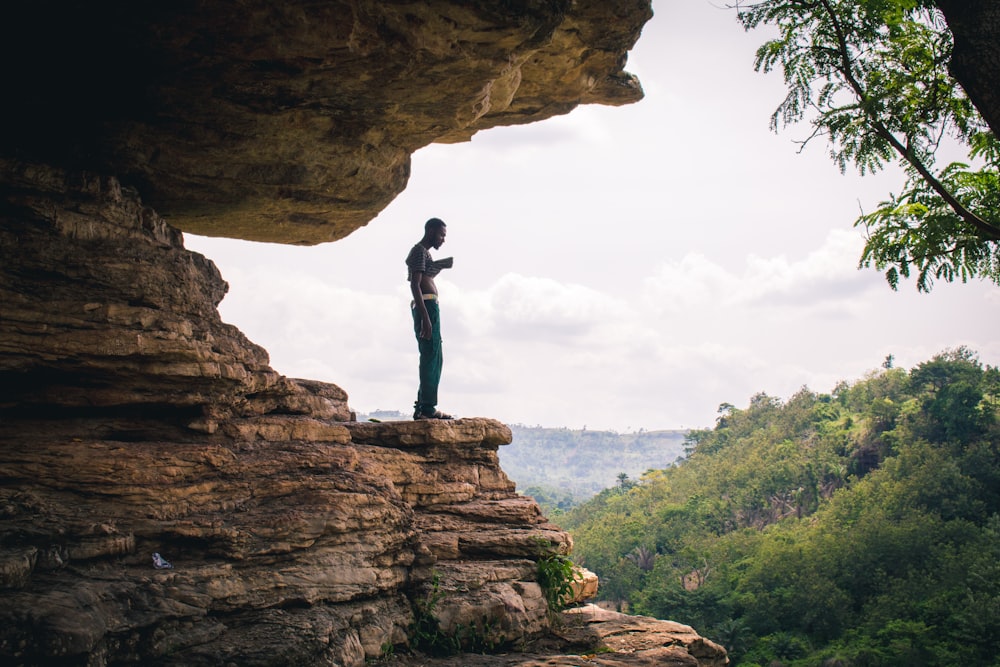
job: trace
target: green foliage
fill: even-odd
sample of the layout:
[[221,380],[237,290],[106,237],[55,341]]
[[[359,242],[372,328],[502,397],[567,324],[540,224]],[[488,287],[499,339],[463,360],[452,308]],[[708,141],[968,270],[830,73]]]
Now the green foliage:
[[485,616],[476,624],[465,626],[459,623],[456,628],[455,635],[462,650],[467,653],[476,653],[483,654],[495,652],[505,644],[506,639],[499,631],[500,623],[495,617]]
[[908,370],[884,367],[853,384],[842,383],[829,395],[803,389],[784,402],[760,393],[744,409],[725,405],[714,428],[691,434],[688,458],[678,466],[648,472],[626,493],[610,488],[564,516],[560,523],[574,535],[576,561],[601,576],[600,596],[635,611],[694,625],[701,633],[729,646],[736,664],[828,665],[911,665],[995,664],[1000,648],[1000,474],[1000,371],[981,365],[973,352],[959,347]]
[[[498,631],[499,625],[495,618],[485,617],[476,624],[468,626],[458,624],[451,633],[443,631],[436,613],[438,604],[446,596],[440,585],[440,575],[434,573],[429,589],[412,600],[414,619],[408,629],[408,633],[411,646],[432,656],[450,656],[460,652],[483,653],[495,651],[504,644],[505,639]],[[387,647],[383,645],[383,657],[386,653]],[[389,645],[389,650],[394,652],[394,647]]]
[[395,654],[395,646],[392,642],[386,641],[381,646],[381,654],[376,658],[367,658],[364,663],[367,665],[390,664],[394,660]]
[[554,614],[566,608],[566,601],[572,596],[573,588],[573,583],[579,579],[579,574],[570,558],[553,550],[547,542],[542,539],[539,543],[539,553],[536,570],[537,579],[547,603],[549,612]]
[[[915,270],[918,290],[929,291],[935,278],[951,282],[957,278],[964,282],[976,277],[984,278],[1000,285],[1000,244],[973,231],[920,175],[910,170],[910,175],[902,193],[880,203],[876,210],[859,218],[855,224],[866,229],[868,239],[859,264],[885,271],[886,278],[892,288],[897,289],[900,276],[908,279]],[[996,167],[1000,162],[995,157],[989,162],[993,168],[973,171],[964,163],[956,162],[946,166],[936,178],[966,209],[978,211],[989,223],[1000,226],[1000,172]],[[985,139],[995,144],[995,137],[984,132]]]
[[434,573],[430,589],[424,595],[415,597],[412,601],[414,619],[408,630],[410,642],[413,647],[434,656],[443,656],[458,653],[461,649],[461,643],[456,635],[443,633],[436,613],[437,605],[445,594],[440,588],[440,575]]
[[[819,136],[828,139],[831,157],[843,172],[852,163],[863,175],[898,161],[909,174],[903,193],[881,203],[876,211],[860,217],[855,224],[867,230],[867,241],[859,264],[884,270],[889,285],[896,290],[900,276],[909,277],[916,270],[917,290],[930,291],[934,278],[949,281],[979,277],[1000,283],[1000,145],[948,70],[952,49],[952,37],[938,10],[930,3],[913,0],[768,0],[737,6],[739,19],[748,30],[765,24],[777,28],[779,35],[758,48],[755,67],[764,72],[781,68],[788,93],[771,118],[772,130],[807,120],[813,129],[802,145]],[[934,174],[935,155],[945,138],[965,148],[976,169],[957,161]]]
[[546,485],[532,485],[519,490],[519,492],[536,500],[545,515],[550,518],[558,517],[581,503],[573,494],[562,489]]

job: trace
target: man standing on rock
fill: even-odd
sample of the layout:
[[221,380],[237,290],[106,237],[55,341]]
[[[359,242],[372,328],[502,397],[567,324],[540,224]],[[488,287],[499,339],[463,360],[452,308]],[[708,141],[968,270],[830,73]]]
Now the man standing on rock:
[[454,259],[450,257],[434,261],[429,252],[429,248],[439,249],[446,239],[446,224],[438,218],[431,218],[425,223],[423,239],[414,245],[406,259],[409,280],[413,299],[411,307],[420,356],[419,367],[419,386],[413,419],[451,419],[453,417],[436,409],[438,389],[443,365],[443,357],[438,294],[434,278],[443,269],[452,267]]

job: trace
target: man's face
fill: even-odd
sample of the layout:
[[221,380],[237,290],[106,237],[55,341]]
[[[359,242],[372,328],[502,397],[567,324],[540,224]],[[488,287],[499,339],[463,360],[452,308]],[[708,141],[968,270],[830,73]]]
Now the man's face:
[[446,235],[446,227],[441,227],[436,229],[431,230],[431,237],[432,245],[435,249],[439,249],[445,241]]

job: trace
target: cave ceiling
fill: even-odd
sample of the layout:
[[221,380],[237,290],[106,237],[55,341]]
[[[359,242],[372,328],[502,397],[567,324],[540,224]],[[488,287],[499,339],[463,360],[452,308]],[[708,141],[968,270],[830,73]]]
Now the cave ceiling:
[[533,122],[568,112],[580,104],[626,104],[642,99],[640,83],[623,69],[627,54],[651,15],[650,0],[549,0],[382,2],[374,0],[182,0],[141,3],[114,1],[75,3],[39,0],[6,7],[2,31],[8,119],[0,130],[0,151],[11,158],[115,175],[176,228],[198,234],[294,244],[313,244],[340,239],[374,218],[407,184],[412,152],[433,142],[462,142],[484,128]]

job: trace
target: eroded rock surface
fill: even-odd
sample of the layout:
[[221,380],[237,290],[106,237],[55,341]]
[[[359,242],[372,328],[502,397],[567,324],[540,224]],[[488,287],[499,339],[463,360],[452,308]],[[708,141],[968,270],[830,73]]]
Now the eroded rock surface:
[[412,152],[431,143],[460,141],[487,127],[533,122],[570,111],[580,103],[626,104],[643,96],[638,81],[623,70],[626,55],[651,15],[650,0],[486,0],[481,2],[349,0],[228,0],[140,3],[103,0],[84,4],[37,0],[6,4],[0,12],[0,54],[5,65],[5,122],[0,125],[0,154],[114,175],[133,188],[176,228],[195,233],[274,242],[312,244],[339,239],[370,220],[406,186]]
[[[498,464],[497,449],[512,439],[508,427],[489,419],[379,423],[353,423],[345,392],[332,384],[284,378],[268,366],[266,353],[220,319],[216,307],[227,287],[210,261],[183,248],[180,235],[115,179],[5,160],[0,226],[0,630],[0,662],[6,664],[361,665],[393,646],[409,646],[422,601],[432,600],[438,632],[497,647],[544,636],[550,624],[535,568],[541,548],[569,552],[569,536],[546,520],[533,500],[519,495]],[[155,553],[174,567],[156,568]]]
[[[569,537],[546,521],[533,501],[518,495],[499,467],[495,449],[511,438],[506,426],[486,419],[459,420],[443,428],[432,422],[368,425],[286,416],[247,419],[195,442],[130,442],[54,436],[7,420],[2,427],[0,502],[0,580],[5,604],[0,609],[0,655],[5,663],[38,664],[63,658],[103,665],[135,661],[160,664],[361,664],[392,644],[405,645],[413,614],[410,602],[437,578],[440,589],[452,592],[438,607],[443,632],[489,619],[495,632],[513,640],[537,635],[546,627],[545,604],[533,572],[540,542],[567,551]],[[159,553],[173,568],[155,569],[151,554]]]
[[[725,651],[680,624],[614,614],[591,606],[566,614],[554,634],[535,572],[540,545],[565,553],[571,548],[568,536],[543,518],[535,501],[519,495],[499,467],[496,449],[511,440],[508,427],[489,419],[373,424],[273,416],[243,419],[195,442],[127,442],[56,436],[6,420],[0,428],[0,466],[5,472],[0,488],[0,657],[9,664],[310,665],[361,665],[397,645],[401,657],[409,643],[420,600],[430,600],[442,634],[496,647],[533,646],[526,654],[432,660],[412,654],[398,664],[569,665],[576,659],[563,652],[600,652],[588,665],[726,665]],[[173,567],[157,569],[152,554],[160,554]]]
[[154,423],[182,423],[206,430],[214,429],[219,418],[281,412],[344,420],[351,418],[346,393],[333,385],[283,378],[269,367],[267,351],[249,341],[238,329],[222,322],[216,308],[228,288],[212,261],[184,249],[181,234],[142,202],[134,190],[123,188],[117,179],[0,158],[0,389],[0,410],[21,415],[28,413],[52,419],[101,414],[105,417],[104,434],[128,431],[141,438]]
[[589,604],[564,611],[549,634],[527,644],[522,651],[489,655],[464,655],[439,659],[408,655],[391,660],[387,663],[399,667],[715,667],[724,667],[730,663],[724,648],[698,635],[691,627],[674,622],[613,612]]
[[[269,366],[266,352],[220,318],[216,308],[228,288],[210,260],[184,249],[180,230],[286,243],[315,243],[340,238],[369,220],[406,185],[410,152],[433,141],[460,141],[489,126],[537,121],[585,103],[624,104],[642,96],[637,82],[621,68],[650,11],[648,1],[534,0],[474,3],[448,2],[201,0],[138,4],[110,0],[84,4],[39,0],[4,6],[0,28],[8,111],[0,139],[0,663],[16,665],[360,665],[394,648],[414,647],[416,623],[433,611],[434,631],[478,647],[524,645],[546,636],[552,621],[535,575],[540,549],[569,552],[569,536],[544,518],[532,499],[519,496],[497,462],[496,449],[510,441],[510,429],[490,419],[378,424],[354,422],[345,391],[333,384],[282,377]],[[593,594],[593,576],[577,594]]]

